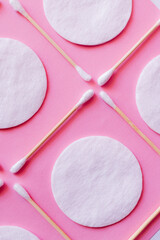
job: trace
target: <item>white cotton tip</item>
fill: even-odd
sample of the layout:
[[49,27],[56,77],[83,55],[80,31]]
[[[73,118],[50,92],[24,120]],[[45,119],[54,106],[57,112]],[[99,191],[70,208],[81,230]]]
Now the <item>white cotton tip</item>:
[[113,101],[106,92],[102,91],[100,93],[100,97],[102,98],[104,102],[108,104],[108,105],[114,109],[115,109],[116,106]]
[[14,10],[20,13],[25,16],[26,16],[26,12],[24,8],[22,7],[21,3],[17,0],[9,0],[10,5],[12,6]]
[[23,158],[16,163],[16,164],[11,167],[10,172],[15,174],[16,173],[20,171],[25,164],[27,160],[25,156],[24,158]]
[[112,76],[114,72],[114,69],[113,68],[109,70],[102,75],[98,78],[98,85],[101,86],[102,86],[109,81],[109,80]]
[[14,190],[21,196],[28,201],[29,199],[30,201],[30,197],[26,190],[19,184],[15,184],[13,187]]
[[0,181],[0,189],[4,184],[4,182],[1,178]]
[[80,76],[86,81],[89,81],[93,78],[91,76],[84,71],[81,67],[77,66],[75,67]]
[[94,95],[94,91],[91,89],[87,91],[82,95],[82,97],[81,98],[77,104],[78,107],[89,101]]

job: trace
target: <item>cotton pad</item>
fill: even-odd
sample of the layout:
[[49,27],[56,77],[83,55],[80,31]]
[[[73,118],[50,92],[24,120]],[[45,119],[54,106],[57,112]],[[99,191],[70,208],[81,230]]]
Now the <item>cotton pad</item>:
[[1,226],[0,229],[0,240],[39,240],[39,238],[38,238],[34,235],[28,231],[19,227],[11,226]]
[[141,116],[146,123],[151,129],[160,134],[160,56],[158,56],[149,62],[142,72],[138,81],[138,83],[136,89],[136,101],[139,112]]
[[11,39],[1,38],[0,41],[0,129],[7,128],[16,126],[26,121],[34,115],[38,110],[42,104],[45,97],[47,87],[47,83],[46,74],[43,66],[40,60],[34,52],[28,47],[22,43],[16,40]]
[[159,240],[160,238],[160,230],[150,239],[151,240]]
[[135,157],[126,147],[116,140],[106,137],[96,136],[98,137],[91,137],[83,138],[73,143],[62,152],[55,164],[53,169],[51,182],[53,194],[56,201],[61,210],[72,220],[82,225],[90,227],[103,227],[118,222],[129,214],[135,207],[141,195],[142,189],[142,173],[138,162]]
[[132,0],[95,0],[55,0],[43,0],[45,13],[48,20],[51,25],[57,32],[60,35],[66,39],[74,43],[85,45],[96,45],[104,43],[112,39],[118,35],[126,26],[128,22],[131,15],[132,7]]

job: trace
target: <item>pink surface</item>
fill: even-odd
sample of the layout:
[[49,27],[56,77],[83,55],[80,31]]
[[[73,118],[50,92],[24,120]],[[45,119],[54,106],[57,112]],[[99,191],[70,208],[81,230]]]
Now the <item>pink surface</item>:
[[[133,1],[133,13],[130,21],[127,27],[120,36],[110,42],[100,46],[94,47],[84,47],[75,45],[66,41],[56,34],[50,26],[45,18],[41,0],[27,1],[29,0],[20,0],[26,8],[37,21],[63,48],[76,62],[93,76],[94,82],[89,83],[83,82],[76,72],[63,58],[56,50],[52,48],[44,38],[22,17],[14,12],[6,0],[2,0],[0,6],[0,37],[8,37],[16,39],[23,42],[29,46],[38,54],[47,70],[48,80],[48,90],[45,102],[39,112],[30,120],[21,126],[7,130],[0,130],[0,162],[2,167],[0,171],[0,177],[4,179],[7,185],[0,191],[0,225],[17,225],[25,228],[33,232],[42,240],[50,240],[52,239],[61,240],[62,238],[33,208],[12,190],[12,186],[16,182],[23,184],[31,194],[34,199],[63,229],[73,240],[127,240],[153,211],[160,205],[160,193],[159,189],[160,177],[160,158],[113,110],[105,105],[97,96],[76,114],[34,157],[22,172],[16,176],[9,173],[9,169],[13,164],[27,153],[67,112],[79,99],[84,91],[90,88],[94,88],[97,93],[102,89],[96,85],[95,81],[99,75],[109,68],[153,25],[160,15],[159,10],[148,0]],[[77,139],[92,135],[102,135],[112,137],[120,141],[128,147],[135,155],[139,161],[143,171],[144,181],[144,190],[140,202],[134,211],[125,219],[121,222],[105,228],[99,229],[92,229],[83,227],[73,222],[64,215],[59,209],[52,196],[50,181],[52,168],[57,158],[64,148]],[[113,98],[117,104],[139,127],[148,136],[160,147],[160,136],[148,128],[140,117],[135,102],[135,89],[138,78],[143,68],[151,59],[159,54],[160,29],[158,29],[136,53],[121,67],[110,81],[103,89],[107,91]],[[147,240],[153,235],[160,225],[159,216],[148,229],[138,239]]]

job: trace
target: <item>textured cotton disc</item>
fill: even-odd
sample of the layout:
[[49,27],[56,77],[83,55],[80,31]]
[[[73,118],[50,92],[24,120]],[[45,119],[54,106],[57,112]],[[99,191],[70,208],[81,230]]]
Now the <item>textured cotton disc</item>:
[[48,20],[52,26],[57,32],[59,34],[66,39],[74,43],[85,45],[96,45],[104,43],[112,39],[118,35],[126,26],[128,22],[131,15],[132,7],[132,0],[84,0],[43,0],[45,13]]
[[28,47],[22,43],[16,40],[10,39],[1,38],[0,41],[0,128],[8,128],[16,126],[24,122],[33,116],[37,112],[41,105],[45,97],[47,85],[46,74],[43,66],[41,62],[35,53]]
[[38,238],[34,235],[28,231],[24,229],[18,227],[10,226],[1,226],[0,229],[0,240],[39,240],[39,238]]
[[117,141],[106,137],[86,137],[75,142],[65,149],[56,162],[52,174],[52,189],[55,200],[62,211],[72,220],[82,225],[92,227],[103,227],[118,222],[129,214],[135,207],[140,197],[142,189],[142,173],[139,164],[133,154],[123,145]]
[[158,56],[149,62],[142,72],[138,81],[137,87],[136,90],[136,100],[138,109],[141,116],[146,123],[151,129],[160,134],[160,56]]

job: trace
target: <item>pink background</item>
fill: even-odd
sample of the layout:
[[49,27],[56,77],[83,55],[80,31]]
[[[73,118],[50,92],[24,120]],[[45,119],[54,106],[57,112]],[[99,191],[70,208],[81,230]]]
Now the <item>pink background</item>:
[[[44,104],[37,114],[30,120],[21,126],[7,130],[0,130],[0,162],[2,167],[0,170],[0,178],[4,179],[6,183],[5,187],[0,191],[0,225],[16,225],[27,229],[36,234],[41,240],[62,239],[60,235],[26,202],[13,191],[12,187],[15,182],[23,184],[31,194],[33,198],[62,228],[73,240],[124,240],[129,238],[152,212],[160,205],[160,193],[159,189],[160,177],[160,158],[114,111],[102,102],[97,96],[80,110],[34,157],[22,172],[15,176],[9,173],[10,167],[30,150],[75,104],[84,92],[89,88],[94,88],[97,94],[101,89],[95,82],[99,75],[116,63],[123,54],[153,25],[160,15],[159,10],[148,0],[133,0],[133,12],[129,23],[124,31],[116,38],[110,42],[100,46],[92,47],[77,46],[64,40],[51,28],[44,15],[42,0],[33,0],[35,1],[21,0],[21,1],[32,16],[77,63],[92,75],[94,80],[89,84],[83,81],[76,72],[50,44],[22,17],[18,14],[14,12],[6,0],[2,0],[0,6],[0,37],[7,37],[14,38],[23,42],[34,50],[38,54],[44,65],[47,71],[48,79],[48,90]],[[54,163],[59,155],[69,144],[78,139],[89,135],[100,135],[109,136],[118,140],[128,147],[135,155],[139,161],[143,171],[144,181],[144,190],[140,201],[137,207],[127,218],[120,222],[111,226],[99,229],[93,229],[84,227],[74,223],[61,212],[55,202],[52,195],[50,183],[51,174]],[[159,54],[160,38],[160,30],[158,29],[118,71],[110,81],[103,89],[107,91],[113,98],[117,104],[139,127],[156,145],[160,147],[160,136],[148,128],[141,118],[138,112],[135,101],[135,90],[138,78],[143,68],[151,59]],[[148,240],[158,229],[160,225],[159,216],[138,239]]]

